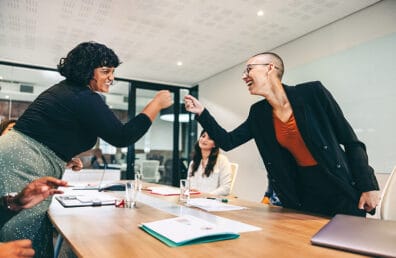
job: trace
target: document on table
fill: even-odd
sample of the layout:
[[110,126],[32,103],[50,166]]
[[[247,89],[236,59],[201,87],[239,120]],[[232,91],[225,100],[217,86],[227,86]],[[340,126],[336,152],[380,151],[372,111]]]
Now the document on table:
[[169,246],[174,247],[178,246],[202,243],[232,239],[238,238],[239,234],[234,232],[224,231],[215,224],[206,221],[190,215],[183,216],[146,223],[141,224],[140,228],[155,237]]
[[[150,191],[152,194],[156,194],[166,196],[175,195],[179,195],[180,193],[180,189],[172,187],[165,187],[161,186],[159,187],[148,187],[146,190]],[[198,194],[201,192],[194,191],[190,191],[190,194]]]
[[197,207],[199,208],[210,212],[215,211],[228,211],[246,209],[246,207],[239,206],[227,204],[222,202],[218,200],[209,199],[205,198],[192,198],[188,201],[188,205],[191,206]]

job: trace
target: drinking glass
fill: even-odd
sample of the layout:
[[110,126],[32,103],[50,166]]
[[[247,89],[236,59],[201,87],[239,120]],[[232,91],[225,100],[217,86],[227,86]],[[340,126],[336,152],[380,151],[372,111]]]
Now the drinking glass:
[[187,179],[181,179],[180,182],[180,194],[179,198],[180,202],[185,203],[187,203],[190,198],[190,181]]
[[136,172],[135,175],[135,188],[137,191],[141,191],[142,189],[142,174],[138,172]]
[[135,207],[136,203],[136,195],[137,191],[133,182],[129,181],[127,183],[126,181],[125,194],[125,201],[126,199],[125,206],[127,208],[131,208]]

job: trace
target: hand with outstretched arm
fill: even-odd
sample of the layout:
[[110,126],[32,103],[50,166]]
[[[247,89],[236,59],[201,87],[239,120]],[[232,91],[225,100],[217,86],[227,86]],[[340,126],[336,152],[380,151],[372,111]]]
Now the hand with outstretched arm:
[[83,168],[83,164],[80,158],[73,158],[66,164],[66,168],[70,168],[74,171],[79,171]]
[[35,252],[32,247],[32,243],[31,240],[25,239],[23,240],[17,240],[4,243],[0,243],[0,258],[30,258],[34,256]]
[[51,195],[56,194],[60,194],[64,191],[57,190],[56,187],[61,186],[67,186],[68,182],[52,177],[43,177],[33,181],[26,186],[21,192],[14,197],[9,197],[8,203],[9,209],[14,211],[18,211],[22,209],[30,208],[36,205]]
[[[63,193],[62,191],[56,189],[56,187],[61,186],[67,186],[67,182],[63,180],[57,179],[53,177],[43,177],[33,181],[26,186],[20,193],[13,197],[10,196],[6,197],[7,208],[13,211],[18,211],[22,209],[30,208],[36,205],[44,200],[49,196],[54,194]],[[35,252],[32,246],[31,240],[27,239],[17,240],[4,243],[0,243],[0,258],[30,258],[34,256]]]
[[185,107],[187,111],[191,112],[198,115],[198,116],[203,112],[204,108],[204,106],[194,97],[190,95],[186,95],[184,98],[185,103]]
[[172,105],[173,101],[172,102],[172,97],[169,91],[167,90],[160,90],[155,96],[145,107],[142,112],[143,113],[147,115],[150,119],[152,121],[154,121],[157,115],[160,111],[160,110],[168,107]]

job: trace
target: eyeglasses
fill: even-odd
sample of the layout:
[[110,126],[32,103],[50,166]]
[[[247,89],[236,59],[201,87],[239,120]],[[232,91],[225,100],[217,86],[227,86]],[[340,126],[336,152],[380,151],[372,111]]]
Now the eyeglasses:
[[[254,68],[252,67],[258,65],[262,65],[266,66],[271,64],[269,63],[265,63],[261,64],[248,64],[243,72],[243,76],[244,75],[248,76],[250,71]],[[279,67],[275,66],[274,67],[275,69],[279,69]]]

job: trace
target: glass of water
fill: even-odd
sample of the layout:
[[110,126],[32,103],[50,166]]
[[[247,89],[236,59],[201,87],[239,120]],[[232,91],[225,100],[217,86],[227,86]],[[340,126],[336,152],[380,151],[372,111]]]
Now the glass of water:
[[125,194],[125,207],[127,208],[131,208],[135,207],[136,203],[136,195],[137,191],[133,182],[129,181],[127,183],[126,181]]
[[189,201],[190,197],[190,181],[187,179],[181,179],[180,182],[180,194],[179,199],[181,203],[187,203]]
[[140,172],[136,172],[135,175],[135,188],[137,191],[141,191],[142,189],[142,174]]

